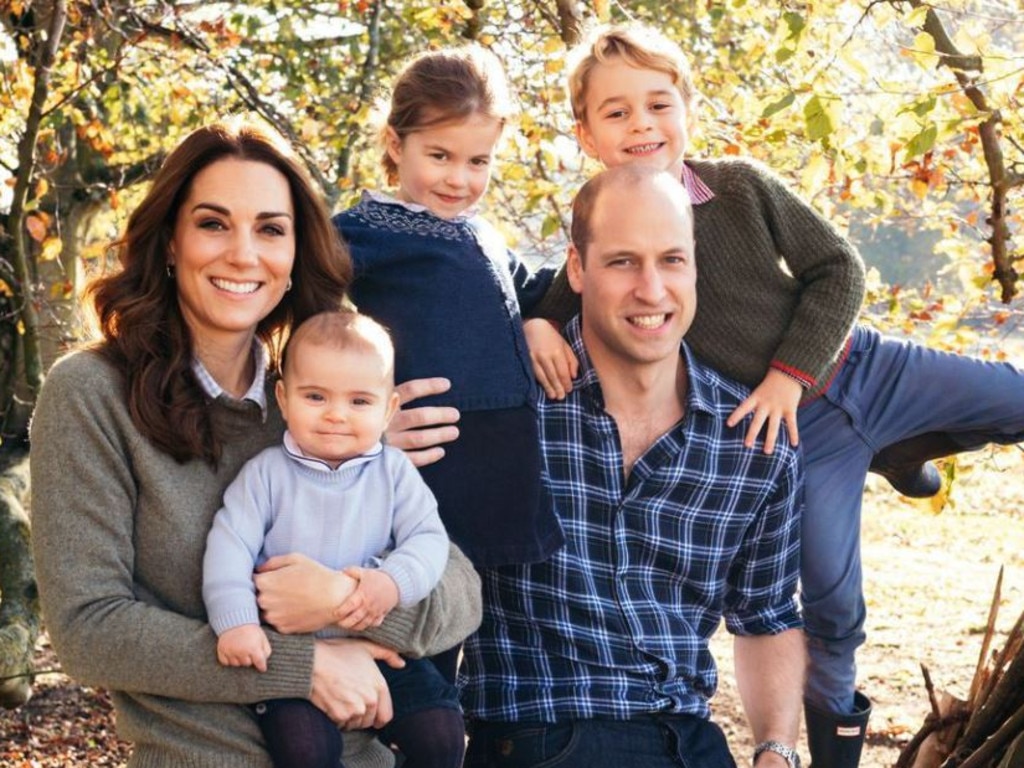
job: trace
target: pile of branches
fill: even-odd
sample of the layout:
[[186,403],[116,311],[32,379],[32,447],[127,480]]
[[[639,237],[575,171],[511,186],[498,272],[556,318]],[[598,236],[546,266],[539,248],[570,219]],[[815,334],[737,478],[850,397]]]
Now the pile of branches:
[[1001,568],[990,608],[988,621],[975,673],[967,700],[958,699],[944,692],[936,696],[927,667],[922,668],[931,708],[921,728],[900,755],[895,768],[1021,768],[1024,764],[1024,612],[1017,620],[1001,650],[991,651],[1001,593],[1003,573]]

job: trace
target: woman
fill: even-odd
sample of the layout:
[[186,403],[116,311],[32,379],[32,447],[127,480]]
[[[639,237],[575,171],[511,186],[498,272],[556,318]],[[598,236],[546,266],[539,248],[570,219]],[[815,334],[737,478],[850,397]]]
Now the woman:
[[[265,377],[289,328],[312,314],[338,306],[349,278],[349,259],[333,232],[325,206],[301,163],[281,141],[247,123],[216,124],[193,132],[167,159],[117,245],[122,269],[97,281],[91,290],[103,337],[98,343],[55,364],[40,395],[32,426],[33,543],[41,600],[51,639],[65,669],[80,681],[112,690],[120,733],[136,745],[129,766],[270,766],[248,704],[270,698],[307,697],[342,726],[356,729],[383,724],[390,716],[390,698],[374,660],[401,663],[392,647],[412,654],[435,653],[458,643],[479,621],[478,581],[467,561],[455,550],[442,585],[418,608],[395,612],[366,640],[315,641],[311,636],[270,632],[272,654],[267,672],[220,667],[201,599],[201,564],[207,531],[225,488],[245,460],[281,438],[283,424]],[[270,623],[292,633],[318,628],[332,621],[330,590],[308,595],[308,578],[329,586],[331,579],[301,558],[287,557],[270,564],[259,585]],[[346,766],[387,765],[391,756],[370,737],[346,740],[358,754],[346,755]]]

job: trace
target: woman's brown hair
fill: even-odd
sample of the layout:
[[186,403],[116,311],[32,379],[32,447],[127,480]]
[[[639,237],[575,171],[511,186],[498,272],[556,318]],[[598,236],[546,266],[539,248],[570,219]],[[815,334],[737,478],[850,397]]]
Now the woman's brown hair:
[[291,147],[279,137],[256,124],[241,119],[210,124],[191,133],[168,156],[154,178],[148,193],[129,218],[125,234],[113,245],[122,269],[93,281],[89,286],[103,338],[98,349],[120,369],[125,379],[129,411],[136,426],[153,443],[181,463],[197,457],[215,465],[220,455],[223,436],[217,434],[207,406],[207,397],[192,373],[193,347],[191,337],[179,307],[175,281],[168,276],[168,250],[180,206],[188,196],[194,176],[213,163],[227,158],[264,163],[282,173],[288,181],[295,213],[296,253],[291,275],[292,288],[257,328],[257,337],[268,346],[275,366],[282,337],[294,325],[319,312],[339,308],[351,277],[351,260],[333,226],[322,194]]

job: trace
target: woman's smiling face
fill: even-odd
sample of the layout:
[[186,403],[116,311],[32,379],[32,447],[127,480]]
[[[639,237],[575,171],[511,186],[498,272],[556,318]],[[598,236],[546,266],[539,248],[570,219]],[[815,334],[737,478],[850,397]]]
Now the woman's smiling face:
[[207,166],[193,178],[188,194],[178,212],[168,260],[173,265],[179,303],[197,349],[209,342],[225,342],[241,333],[251,337],[260,321],[278,305],[287,289],[296,249],[294,208],[288,179],[272,166],[261,162],[226,158]]

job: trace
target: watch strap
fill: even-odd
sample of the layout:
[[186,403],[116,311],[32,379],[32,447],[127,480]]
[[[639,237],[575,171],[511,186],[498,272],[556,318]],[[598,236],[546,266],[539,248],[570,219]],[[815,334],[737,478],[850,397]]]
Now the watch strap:
[[756,745],[754,751],[754,762],[763,752],[772,752],[778,754],[787,761],[789,768],[800,768],[801,765],[799,755],[795,749],[787,746],[780,742],[772,740],[767,740]]

